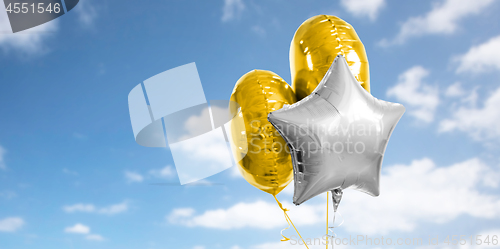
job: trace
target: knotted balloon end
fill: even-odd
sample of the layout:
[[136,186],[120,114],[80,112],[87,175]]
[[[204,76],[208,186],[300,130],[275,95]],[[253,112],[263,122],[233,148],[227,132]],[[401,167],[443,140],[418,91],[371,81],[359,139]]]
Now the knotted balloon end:
[[286,220],[289,226],[281,230],[281,234],[283,238],[281,241],[286,241],[290,240],[290,239],[283,235],[283,231],[284,231],[290,228],[290,225],[293,226],[293,227],[303,242],[307,249],[309,249],[309,248],[304,240],[295,226],[286,212],[289,211],[288,209],[283,207],[283,206],[278,200],[275,194],[273,196],[275,199],[280,208],[283,212]]
[[337,212],[337,209],[340,202],[342,198],[343,193],[342,189],[338,188],[337,189],[331,190],[332,195],[332,199],[334,208],[334,212]]

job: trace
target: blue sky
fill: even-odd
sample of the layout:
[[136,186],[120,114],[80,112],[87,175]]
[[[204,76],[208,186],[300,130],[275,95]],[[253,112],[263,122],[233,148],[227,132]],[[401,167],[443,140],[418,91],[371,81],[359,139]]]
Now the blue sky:
[[[0,33],[0,249],[41,248],[138,248],[237,249],[300,248],[280,241],[280,231],[286,223],[272,197],[250,185],[230,169],[206,179],[215,185],[185,186],[155,183],[179,183],[169,149],[142,147],[135,143],[128,113],[127,95],[133,87],[153,75],[190,62],[196,62],[207,99],[228,99],[235,83],[243,74],[253,69],[272,70],[290,83],[289,45],[295,31],[307,18],[320,14],[336,15],[353,25],[365,46],[370,64],[372,94],[378,98],[404,104],[407,110],[393,134],[386,150],[381,179],[381,195],[376,198],[354,191],[346,190],[339,209],[346,222],[335,231],[339,237],[362,235],[398,238],[439,237],[442,242],[447,235],[500,235],[500,160],[499,156],[500,108],[500,2],[492,0],[450,0],[416,1],[377,0],[293,1],[278,0],[266,1],[234,0],[202,1],[111,1],[81,0],[75,9],[54,21],[18,34]],[[291,210],[289,214],[305,237],[321,237],[324,232],[324,196],[319,196],[298,207],[291,205],[292,189],[288,188],[277,197]],[[0,29],[7,26],[4,16],[0,16]],[[293,236],[290,228],[285,234]],[[448,247],[442,243],[435,248]]]

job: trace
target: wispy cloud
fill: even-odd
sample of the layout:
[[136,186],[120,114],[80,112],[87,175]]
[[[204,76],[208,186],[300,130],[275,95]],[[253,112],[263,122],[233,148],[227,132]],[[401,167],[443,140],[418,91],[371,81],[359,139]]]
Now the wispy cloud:
[[[451,117],[440,121],[439,132],[449,132],[457,130],[460,131],[465,132],[473,138],[479,140],[498,139],[500,136],[500,109],[498,108],[500,105],[500,86],[486,99],[481,107],[471,106],[465,105],[458,107],[452,111]],[[474,91],[471,95],[473,99],[478,98]]]
[[403,102],[407,107],[408,105],[409,114],[421,121],[428,123],[432,122],[434,119],[434,114],[439,102],[439,95],[437,87],[430,86],[424,83],[423,79],[429,75],[429,72],[424,68],[420,66],[416,66],[409,69],[400,75],[399,76],[397,84],[389,89],[388,88],[387,95],[391,97],[395,97],[398,101]]
[[7,168],[5,161],[5,155],[7,151],[3,148],[5,147],[0,146],[0,170],[6,170]]
[[401,44],[407,41],[409,38],[433,34],[451,34],[456,32],[459,26],[460,21],[466,17],[479,14],[489,6],[495,2],[494,0],[443,0],[433,5],[432,10],[421,16],[411,17],[402,24],[399,32],[393,40],[381,40],[380,45],[386,46],[394,44]]
[[366,198],[366,195],[356,191],[346,191],[345,195],[350,197],[344,199],[339,208],[347,222],[343,224],[348,231],[366,234],[386,234],[396,231],[413,231],[423,223],[429,223],[440,224],[449,222],[465,215],[480,219],[500,219],[500,195],[481,191],[485,187],[497,189],[500,182],[499,176],[495,169],[487,165],[479,159],[474,158],[448,166],[437,165],[433,160],[425,158],[418,160],[414,160],[408,165],[401,164],[385,168],[381,180],[381,195],[376,198]]
[[15,232],[19,230],[24,226],[25,222],[22,218],[18,217],[9,217],[1,220],[0,221],[0,232]]
[[32,55],[44,53],[47,49],[45,42],[51,36],[58,30],[58,20],[53,20],[41,25],[13,34],[4,4],[0,4],[0,48],[5,52],[15,51],[25,55]]
[[[208,210],[198,215],[193,208],[183,208],[175,209],[166,217],[168,222],[190,227],[203,227],[228,230],[229,229],[235,229],[247,227],[261,229],[270,229],[286,226],[286,221],[281,210],[277,204],[263,201],[257,201],[255,202],[242,202],[238,203],[233,206],[226,209],[222,209]],[[283,202],[284,206],[290,209],[289,213],[296,224],[307,225],[315,224],[323,220],[324,211],[324,206],[318,207],[307,204],[302,204],[299,209],[289,202]]]
[[[196,181],[218,173],[232,166],[232,158],[221,127],[212,127],[210,121],[217,122],[217,118],[212,119],[211,116],[216,117],[227,117],[228,109],[213,105],[210,109],[204,108],[197,110],[183,120],[183,130],[174,134],[180,137],[181,142],[173,143],[169,144],[172,154],[176,163],[176,170],[181,183],[186,183]],[[167,135],[172,133],[167,128]]]
[[144,177],[140,174],[136,172],[130,171],[125,171],[124,174],[125,178],[128,183],[141,182],[144,180]]
[[77,204],[64,206],[63,209],[66,213],[77,213],[75,212],[93,213],[111,215],[117,214],[125,212],[129,209],[129,205],[127,201],[124,201],[124,202],[112,205],[106,207],[98,208],[95,205],[91,204],[87,204],[79,203]]
[[86,240],[95,241],[103,241],[106,239],[100,235],[96,234],[90,234],[86,236],[85,237]]
[[79,203],[81,204],[76,204],[68,206],[64,206],[63,209],[64,211],[68,213],[83,212],[89,212],[87,213],[95,212],[96,210],[95,206],[92,204],[83,204]]
[[[246,248],[253,249],[296,249],[305,248],[305,247],[298,237],[295,236],[290,238],[292,240],[284,242],[277,241],[279,242],[270,242],[254,245]],[[312,241],[314,240],[308,241],[306,240],[309,249],[324,249],[326,245],[322,244],[324,240],[316,241]],[[348,249],[349,247],[342,245],[342,249]],[[327,247],[331,249],[331,245]]]
[[176,174],[174,167],[168,165],[163,168],[150,170],[149,173],[152,176],[158,178],[169,179],[175,176]]
[[465,90],[462,87],[461,83],[460,82],[456,82],[446,88],[445,92],[445,96],[450,97],[459,97],[464,95],[465,94]]
[[92,234],[90,233],[91,231],[90,227],[80,223],[75,224],[75,225],[68,227],[65,228],[64,231],[66,233],[76,234],[85,235],[85,239],[87,240],[96,241],[103,241],[106,239],[105,238],[98,234]]
[[62,172],[65,174],[70,175],[74,175],[74,176],[78,175],[78,172],[70,170],[66,168],[63,168]]
[[[468,215],[475,218],[494,219],[500,219],[500,195],[482,192],[481,188],[497,189],[500,183],[500,176],[494,169],[478,159],[474,158],[448,166],[439,166],[431,159],[426,158],[412,161],[409,165],[396,165],[385,168],[381,178],[381,195],[376,198],[372,198],[361,192],[346,190],[344,195],[349,197],[343,199],[339,209],[346,221],[343,226],[348,231],[372,235],[377,234],[385,234],[395,231],[414,231],[422,222],[440,224],[449,222],[462,215]],[[242,228],[273,229],[281,227],[286,224],[281,211],[275,203],[263,201],[241,202],[230,207],[209,210],[198,212],[192,208],[180,208],[172,210],[166,217],[168,223],[191,227],[202,227],[225,230]],[[284,201],[284,206],[290,209],[289,214],[295,223],[301,226],[323,224],[325,215],[324,203],[318,204],[305,203],[297,207]]]
[[385,5],[385,0],[341,0],[341,4],[348,12],[357,17],[368,17],[369,19],[373,21],[377,18],[378,14],[380,11]]
[[83,140],[88,140],[88,136],[84,134],[76,132],[74,132],[73,135],[74,138],[78,140],[85,141]]
[[159,178],[162,179],[170,179],[174,178],[177,174],[176,170],[173,166],[169,165],[166,166],[162,168],[160,168],[152,169],[146,172],[125,171],[125,178],[128,183],[141,182],[142,182],[147,179]]
[[251,27],[252,32],[253,32],[259,36],[264,37],[266,35],[266,31],[263,27],[256,25]]
[[97,11],[95,7],[96,2],[95,4],[93,1],[89,0],[80,0],[74,10],[78,15],[79,20],[81,24],[87,27],[88,27],[92,26],[96,19],[98,15],[97,16]]
[[80,223],[78,223],[73,226],[67,227],[64,230],[64,232],[69,233],[82,234],[86,234],[90,233],[90,227],[87,226]]
[[496,36],[485,42],[476,46],[471,47],[468,52],[453,59],[459,63],[459,65],[456,71],[458,73],[463,73],[467,72],[478,73],[483,72],[494,69],[500,70],[500,36]]
[[227,22],[236,19],[238,19],[242,13],[245,9],[245,6],[242,0],[224,0],[223,13],[221,19],[223,22]]
[[97,210],[98,213],[111,215],[125,212],[127,211],[129,207],[128,202],[124,202],[112,205],[107,207],[101,208]]

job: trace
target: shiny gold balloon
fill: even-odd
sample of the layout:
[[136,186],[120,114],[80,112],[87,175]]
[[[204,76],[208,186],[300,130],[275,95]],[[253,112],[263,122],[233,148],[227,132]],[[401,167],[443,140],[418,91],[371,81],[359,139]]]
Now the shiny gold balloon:
[[254,70],[247,73],[240,78],[235,86],[230,100],[235,102],[239,105],[238,109],[232,108],[231,113],[232,115],[243,119],[243,122],[235,122],[231,123],[231,140],[233,151],[235,158],[241,158],[242,150],[247,154],[238,162],[238,166],[244,178],[251,184],[261,190],[271,194],[276,195],[291,182],[293,175],[291,157],[286,143],[276,130],[267,120],[268,113],[282,108],[284,104],[293,104],[296,100],[294,92],[291,88],[283,79],[273,72],[262,70]]
[[317,86],[331,65],[336,56],[340,54],[345,57],[352,73],[364,89],[370,92],[369,67],[365,49],[361,41],[352,26],[338,17],[327,15],[318,15],[307,20],[298,28],[291,43],[290,52],[290,62],[292,81],[292,86],[296,94],[298,100],[308,96]]

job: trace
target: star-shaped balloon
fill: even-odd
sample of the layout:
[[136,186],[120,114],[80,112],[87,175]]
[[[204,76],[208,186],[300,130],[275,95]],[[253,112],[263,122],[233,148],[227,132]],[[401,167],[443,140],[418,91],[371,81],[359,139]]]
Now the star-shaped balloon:
[[338,55],[318,86],[310,95],[293,105],[285,106],[279,110],[269,113],[268,119],[286,141],[291,154],[294,172],[294,192],[293,203],[298,205],[319,194],[328,191],[332,191],[335,208],[338,204],[343,189],[352,188],[365,192],[373,196],[379,196],[379,181],[382,161],[389,138],[392,132],[405,110],[404,105],[379,100],[363,89],[354,77],[343,55]]

